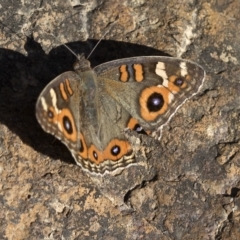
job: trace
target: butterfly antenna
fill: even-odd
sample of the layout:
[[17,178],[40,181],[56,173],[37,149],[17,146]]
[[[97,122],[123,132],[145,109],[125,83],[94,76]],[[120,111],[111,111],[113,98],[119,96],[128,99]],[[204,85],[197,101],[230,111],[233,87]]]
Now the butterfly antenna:
[[69,47],[65,44],[64,43],[62,44],[57,37],[52,34],[53,33],[47,33],[46,31],[44,32],[52,36],[53,37],[61,44],[67,49],[79,60],[81,57],[78,56],[80,55],[78,55]]
[[89,58],[93,52],[97,47],[102,40],[106,35],[112,28],[115,24],[117,22],[112,22],[114,23],[110,23],[108,28],[101,38],[99,40],[95,46],[89,54],[87,58],[85,59],[89,59]]
[[[88,59],[93,52],[99,44],[104,37],[112,28],[118,18],[118,17],[114,20],[116,21],[111,23],[110,22],[109,27],[98,42],[97,43],[86,59]],[[83,54],[79,56],[80,55],[78,55],[70,48],[65,44],[62,44],[56,36],[55,36],[51,33],[47,33],[47,32],[43,30],[46,33],[50,35],[55,38],[58,42],[64,46],[79,60],[83,57]]]
[[78,55],[70,48],[65,44],[62,45],[64,46],[75,56],[77,56],[75,57],[79,60],[81,57]]

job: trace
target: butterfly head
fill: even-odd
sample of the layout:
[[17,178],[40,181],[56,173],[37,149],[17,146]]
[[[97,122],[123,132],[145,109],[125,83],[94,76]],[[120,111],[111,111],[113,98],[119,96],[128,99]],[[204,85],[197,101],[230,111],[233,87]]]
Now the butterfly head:
[[77,61],[74,64],[74,70],[78,72],[83,72],[91,70],[90,62],[85,58],[84,54],[80,54],[82,55],[78,55]]

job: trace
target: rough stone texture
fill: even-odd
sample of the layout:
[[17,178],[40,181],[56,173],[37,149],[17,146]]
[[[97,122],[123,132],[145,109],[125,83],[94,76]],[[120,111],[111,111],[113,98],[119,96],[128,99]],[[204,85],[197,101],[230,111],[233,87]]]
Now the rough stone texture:
[[[48,1],[13,1],[1,0],[0,5],[0,47],[0,207],[0,239],[185,239],[240,239],[240,82],[239,78],[240,70],[240,29],[239,0],[159,1],[154,0]],[[150,151],[144,160],[151,165],[148,172],[142,172],[136,167],[130,167],[117,176],[102,178],[92,178],[75,165],[69,152],[61,143],[42,131],[35,118],[35,102],[43,87],[58,74],[71,69],[75,58],[62,44],[66,43],[77,53],[83,52],[87,55],[107,30],[111,23],[115,23],[90,58],[93,66],[116,58],[145,55],[168,55],[180,57],[198,62],[205,68],[207,75],[203,88],[200,93],[181,108],[164,130],[161,142],[157,143],[149,138],[144,140]]]

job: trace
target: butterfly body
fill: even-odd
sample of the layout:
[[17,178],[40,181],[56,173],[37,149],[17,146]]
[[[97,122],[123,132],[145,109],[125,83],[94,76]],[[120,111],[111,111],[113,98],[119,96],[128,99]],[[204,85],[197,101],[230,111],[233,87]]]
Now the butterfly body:
[[104,174],[135,163],[135,154],[133,146],[126,137],[125,130],[130,129],[140,133],[145,133],[160,140],[162,127],[169,121],[176,111],[185,101],[198,92],[205,75],[204,70],[197,64],[179,59],[164,57],[154,57],[148,56],[122,59],[102,64],[91,70],[89,61],[82,57],[75,65],[75,71],[66,72],[58,76],[48,84],[39,96],[36,106],[36,112],[37,120],[45,131],[54,135],[68,147],[78,165],[89,172],[97,174]]

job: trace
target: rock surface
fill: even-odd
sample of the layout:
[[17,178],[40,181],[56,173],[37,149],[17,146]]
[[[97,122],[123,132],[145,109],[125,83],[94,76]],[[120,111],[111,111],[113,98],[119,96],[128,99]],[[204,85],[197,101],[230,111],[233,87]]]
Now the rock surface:
[[[14,1],[1,1],[0,78],[0,239],[102,239],[106,240],[127,239],[240,239],[240,83],[239,79],[240,67],[240,17],[239,12],[240,4],[239,0],[181,1],[130,0],[72,1]],[[90,58],[92,66],[117,58],[146,55],[169,55],[192,60],[202,65],[207,73],[204,85],[200,93],[192,99],[186,102],[163,130],[163,136],[159,144],[147,137],[146,145],[150,148],[145,160],[152,165],[147,172],[141,172],[138,168],[130,167],[115,177],[93,178],[76,166],[68,150],[57,140],[42,131],[35,118],[35,102],[40,92],[48,82],[61,73],[71,69],[75,58],[62,44],[66,43],[75,52],[88,54],[108,29],[109,31]],[[111,23],[115,24],[109,29]]]

